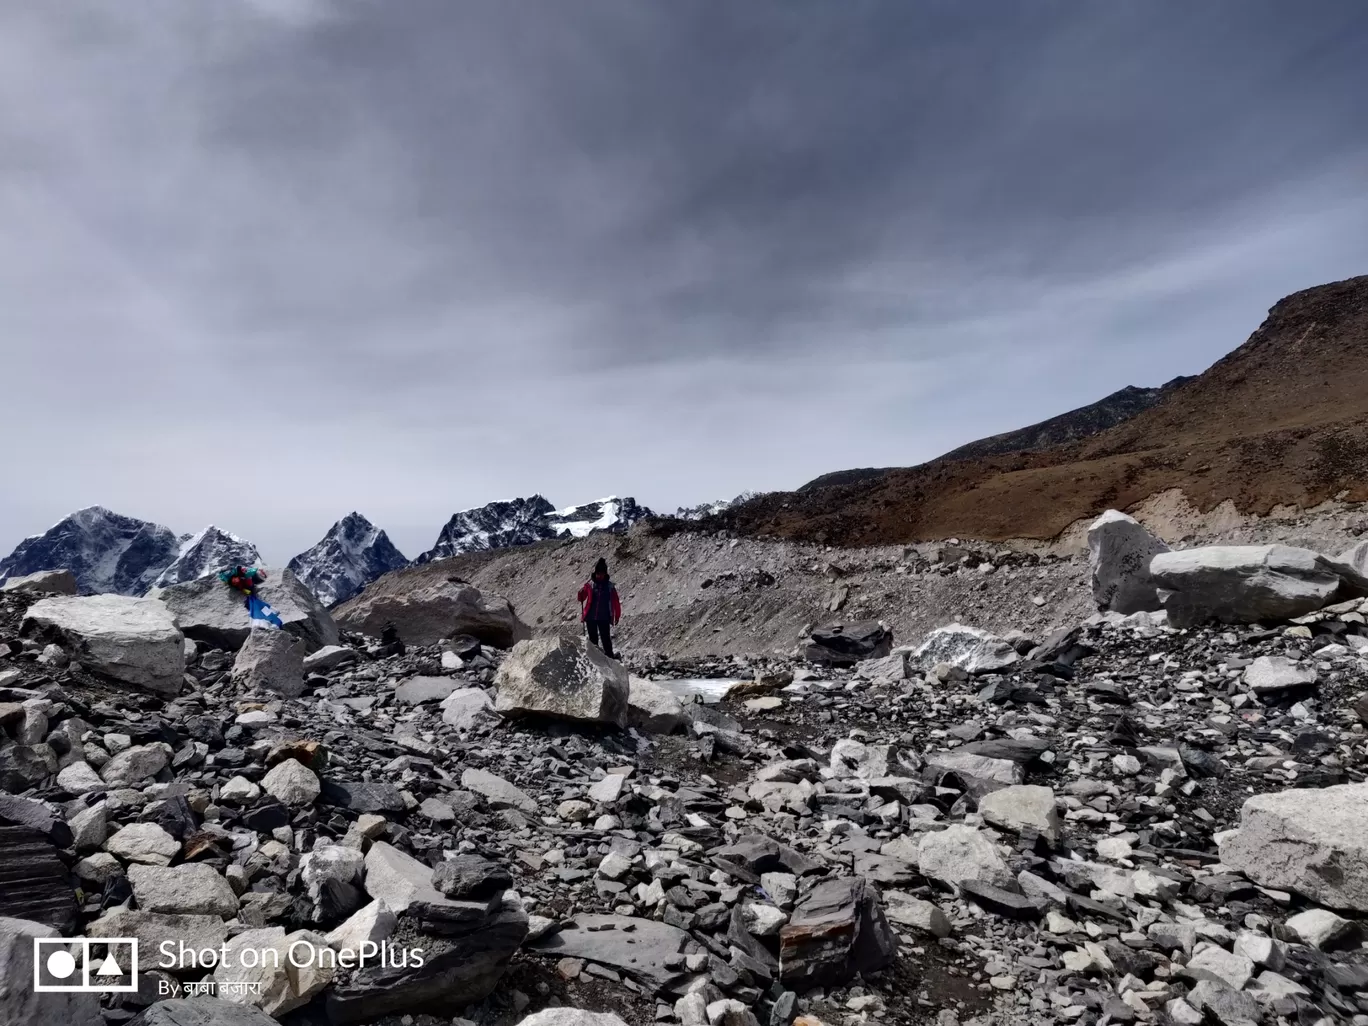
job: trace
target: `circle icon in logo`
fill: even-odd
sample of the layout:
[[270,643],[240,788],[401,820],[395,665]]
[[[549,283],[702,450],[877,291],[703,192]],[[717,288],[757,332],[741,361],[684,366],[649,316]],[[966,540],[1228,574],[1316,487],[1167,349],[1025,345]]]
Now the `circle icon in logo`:
[[76,969],[76,961],[73,955],[65,950],[57,950],[50,953],[46,961],[47,970],[55,979],[66,979],[72,976]]

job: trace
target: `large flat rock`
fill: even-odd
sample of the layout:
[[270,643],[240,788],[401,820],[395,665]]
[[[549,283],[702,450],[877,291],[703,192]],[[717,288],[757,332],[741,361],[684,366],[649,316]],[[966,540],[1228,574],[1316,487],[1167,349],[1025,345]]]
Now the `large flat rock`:
[[43,599],[30,606],[25,617],[25,629],[53,633],[60,637],[71,656],[85,667],[116,680],[167,696],[175,696],[181,688],[185,662],[184,637],[169,609],[155,600],[107,594],[87,596],[62,596]]
[[1241,546],[1208,546],[1156,554],[1149,567],[1171,626],[1186,627],[1212,620],[1228,623],[1249,623],[1298,617],[1333,602],[1345,583],[1333,561],[1309,549],[1276,544]]
[[1335,786],[1317,790],[1297,789],[1253,796],[1242,805],[1240,829],[1220,839],[1219,850],[1221,861],[1263,886],[1296,892],[1319,903],[1335,908],[1368,912],[1368,782]]
[[386,575],[368,586],[361,594],[337,607],[337,619],[344,627],[378,637],[384,626],[392,621],[405,643],[412,645],[431,645],[462,634],[473,636],[482,642],[500,648],[510,648],[518,641],[531,637],[531,629],[519,619],[510,603],[501,596],[484,594],[478,589],[444,571],[438,563]]
[[[217,648],[235,650],[241,647],[253,629],[243,596],[218,579],[217,574],[149,593],[174,612],[185,636]],[[339,643],[338,628],[331,614],[291,571],[268,571],[268,579],[259,586],[258,594],[280,617],[286,631],[304,641],[307,654]]]
[[585,914],[576,916],[573,924],[529,944],[529,950],[587,960],[616,969],[656,993],[666,990],[685,978],[682,967],[668,968],[666,962],[674,963],[692,942],[688,933],[670,925],[641,918],[610,915]]

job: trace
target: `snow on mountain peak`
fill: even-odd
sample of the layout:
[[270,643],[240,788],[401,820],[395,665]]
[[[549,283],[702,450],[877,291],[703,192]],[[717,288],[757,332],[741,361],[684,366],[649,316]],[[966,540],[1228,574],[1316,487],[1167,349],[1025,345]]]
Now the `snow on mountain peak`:
[[153,586],[163,588],[197,579],[235,565],[253,565],[261,562],[261,556],[253,544],[211,524],[182,543],[175,559],[157,578]]
[[69,569],[75,576],[81,594],[106,593],[140,595],[146,592],[160,574],[179,554],[181,540],[169,527],[114,513],[101,506],[90,506],[72,513],[41,534],[27,537],[6,557],[0,560],[0,580],[46,570]]
[[408,561],[391,542],[385,532],[376,528],[369,520],[358,512],[353,511],[334,524],[317,544],[291,559],[287,567],[326,605],[331,606],[346,600],[359,592],[368,584],[384,574],[407,565]]
[[631,499],[613,496],[556,510],[541,494],[530,497],[492,503],[456,513],[442,530],[433,548],[421,555],[416,562],[423,563],[469,552],[525,545],[558,537],[583,538],[596,531],[620,531],[652,513]]

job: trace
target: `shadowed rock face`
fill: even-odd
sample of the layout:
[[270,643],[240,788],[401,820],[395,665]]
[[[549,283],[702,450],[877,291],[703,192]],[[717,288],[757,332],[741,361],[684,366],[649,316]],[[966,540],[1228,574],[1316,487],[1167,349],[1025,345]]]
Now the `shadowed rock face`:
[[839,878],[821,881],[796,908],[788,924],[780,931],[780,976],[785,984],[799,991],[847,980],[856,973],[872,972],[890,964],[897,952],[897,940],[888,924],[876,893],[863,878]]
[[463,634],[498,648],[510,648],[518,641],[532,636],[530,628],[520,620],[507,600],[497,595],[487,595],[452,575],[439,564],[404,570],[381,578],[356,597],[336,608],[337,619],[344,627],[379,637],[387,623],[393,623],[405,644],[428,645]]
[[444,922],[440,932],[423,932],[412,914],[401,915],[396,935],[399,947],[422,951],[422,966],[410,957],[405,965],[374,965],[357,972],[344,982],[336,983],[326,998],[329,1021],[339,1026],[372,1021],[382,1016],[427,1010],[448,1016],[451,1010],[480,1001],[492,992],[528,932],[528,916],[517,903],[503,902],[491,914],[463,922]]

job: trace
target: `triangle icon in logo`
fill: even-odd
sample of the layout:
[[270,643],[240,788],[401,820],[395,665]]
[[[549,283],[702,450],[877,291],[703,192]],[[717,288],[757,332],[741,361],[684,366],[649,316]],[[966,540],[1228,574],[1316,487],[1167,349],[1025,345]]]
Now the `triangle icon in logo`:
[[95,971],[94,975],[100,977],[112,976],[117,977],[123,975],[123,971],[111,953],[103,960]]

